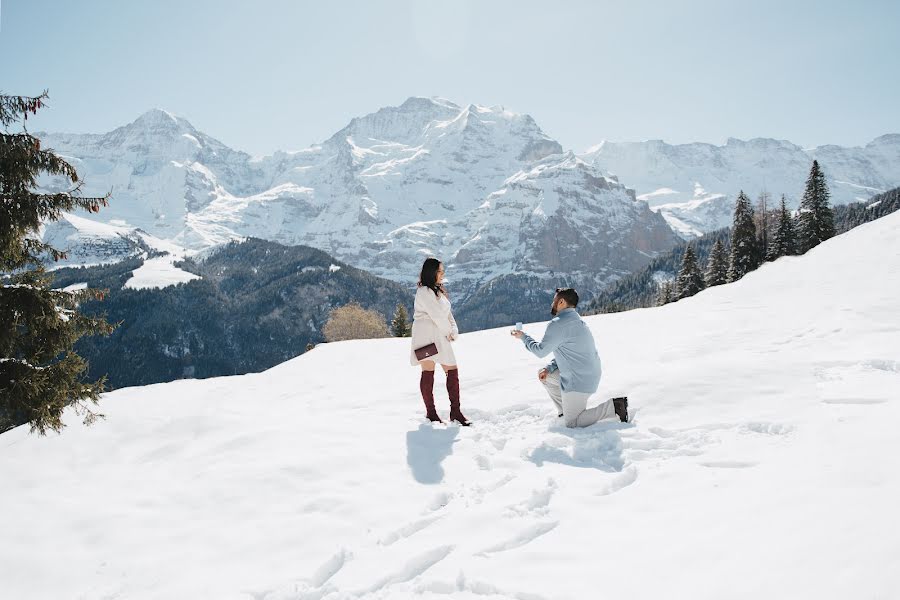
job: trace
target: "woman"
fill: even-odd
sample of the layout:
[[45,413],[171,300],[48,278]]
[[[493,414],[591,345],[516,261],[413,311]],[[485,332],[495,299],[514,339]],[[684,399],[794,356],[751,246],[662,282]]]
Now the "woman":
[[[466,426],[471,425],[460,409],[458,370],[455,357],[451,344],[459,335],[458,328],[452,313],[449,297],[443,286],[444,269],[442,263],[433,257],[425,260],[421,270],[415,299],[412,331],[411,366],[421,365],[420,389],[426,408],[426,415],[429,420],[435,422],[442,422],[435,409],[433,390],[435,365],[440,363],[446,375],[446,384],[451,406],[450,419]],[[416,357],[415,350],[431,344],[435,344],[438,353],[420,361]]]

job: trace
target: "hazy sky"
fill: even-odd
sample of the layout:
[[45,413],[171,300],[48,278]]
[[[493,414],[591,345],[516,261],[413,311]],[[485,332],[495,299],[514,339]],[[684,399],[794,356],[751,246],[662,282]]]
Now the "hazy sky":
[[156,106],[189,119],[196,127],[235,148],[255,154],[302,148],[327,138],[354,117],[403,102],[408,96],[443,96],[461,104],[502,105],[511,110],[531,114],[541,127],[568,148],[580,151],[604,139],[724,142],[727,137],[777,137],[806,146],[825,144],[861,145],[884,133],[900,132],[900,1],[763,0],[495,1],[361,0],[353,1],[199,0],[0,0],[0,92],[30,95],[48,87],[52,106],[30,124],[33,130],[105,132]]

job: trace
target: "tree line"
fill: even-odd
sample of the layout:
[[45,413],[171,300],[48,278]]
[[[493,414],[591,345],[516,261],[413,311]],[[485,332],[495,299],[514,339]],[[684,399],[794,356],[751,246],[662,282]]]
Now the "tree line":
[[[793,213],[786,207],[784,197],[773,209],[769,193],[762,193],[754,207],[746,194],[741,192],[736,200],[732,227],[708,233],[653,260],[646,268],[620,280],[608,289],[600,292],[586,307],[586,315],[613,312],[660,305],[693,295],[703,289],[739,279],[765,262],[772,261],[782,256],[802,254],[833,235],[839,234],[900,209],[900,187],[874,196],[867,201],[831,207],[828,202],[830,197],[821,166],[814,161],[805,187],[800,209]],[[732,242],[735,236],[739,240],[737,246]]]
[[675,279],[660,284],[657,301],[660,305],[692,296],[706,288],[737,281],[766,262],[783,257],[803,254],[836,234],[835,218],[830,203],[830,194],[824,174],[817,160],[814,160],[805,184],[805,188],[796,217],[787,209],[785,197],[782,193],[779,209],[772,211],[768,208],[769,194],[762,193],[756,209],[743,190],[738,194],[735,205],[730,246],[727,250],[720,240],[715,243],[706,266],[702,272],[694,252],[692,244],[688,244],[684,252],[680,269]]

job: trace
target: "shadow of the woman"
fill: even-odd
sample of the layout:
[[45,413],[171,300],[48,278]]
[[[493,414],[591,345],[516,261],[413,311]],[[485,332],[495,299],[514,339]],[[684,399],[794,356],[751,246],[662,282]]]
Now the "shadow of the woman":
[[436,484],[441,482],[445,474],[441,464],[446,457],[452,454],[452,447],[455,442],[459,432],[459,427],[439,428],[434,428],[429,424],[421,424],[417,430],[407,432],[407,462],[416,481],[425,484]]

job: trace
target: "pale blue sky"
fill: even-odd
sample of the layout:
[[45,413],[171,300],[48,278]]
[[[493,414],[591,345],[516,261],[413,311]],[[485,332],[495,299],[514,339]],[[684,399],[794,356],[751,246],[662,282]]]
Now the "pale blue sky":
[[28,95],[49,87],[52,106],[30,124],[33,129],[100,133],[126,123],[153,106],[167,109],[235,148],[255,154],[302,148],[325,139],[353,118],[414,95],[446,97],[458,103],[497,104],[532,115],[542,128],[568,148],[581,150],[604,139],[724,142],[727,137],[777,137],[808,146],[830,143],[859,146],[884,133],[900,132],[900,2],[807,0],[527,1],[328,0],[320,2],[261,0],[235,2],[206,0],[0,0],[0,91]]

